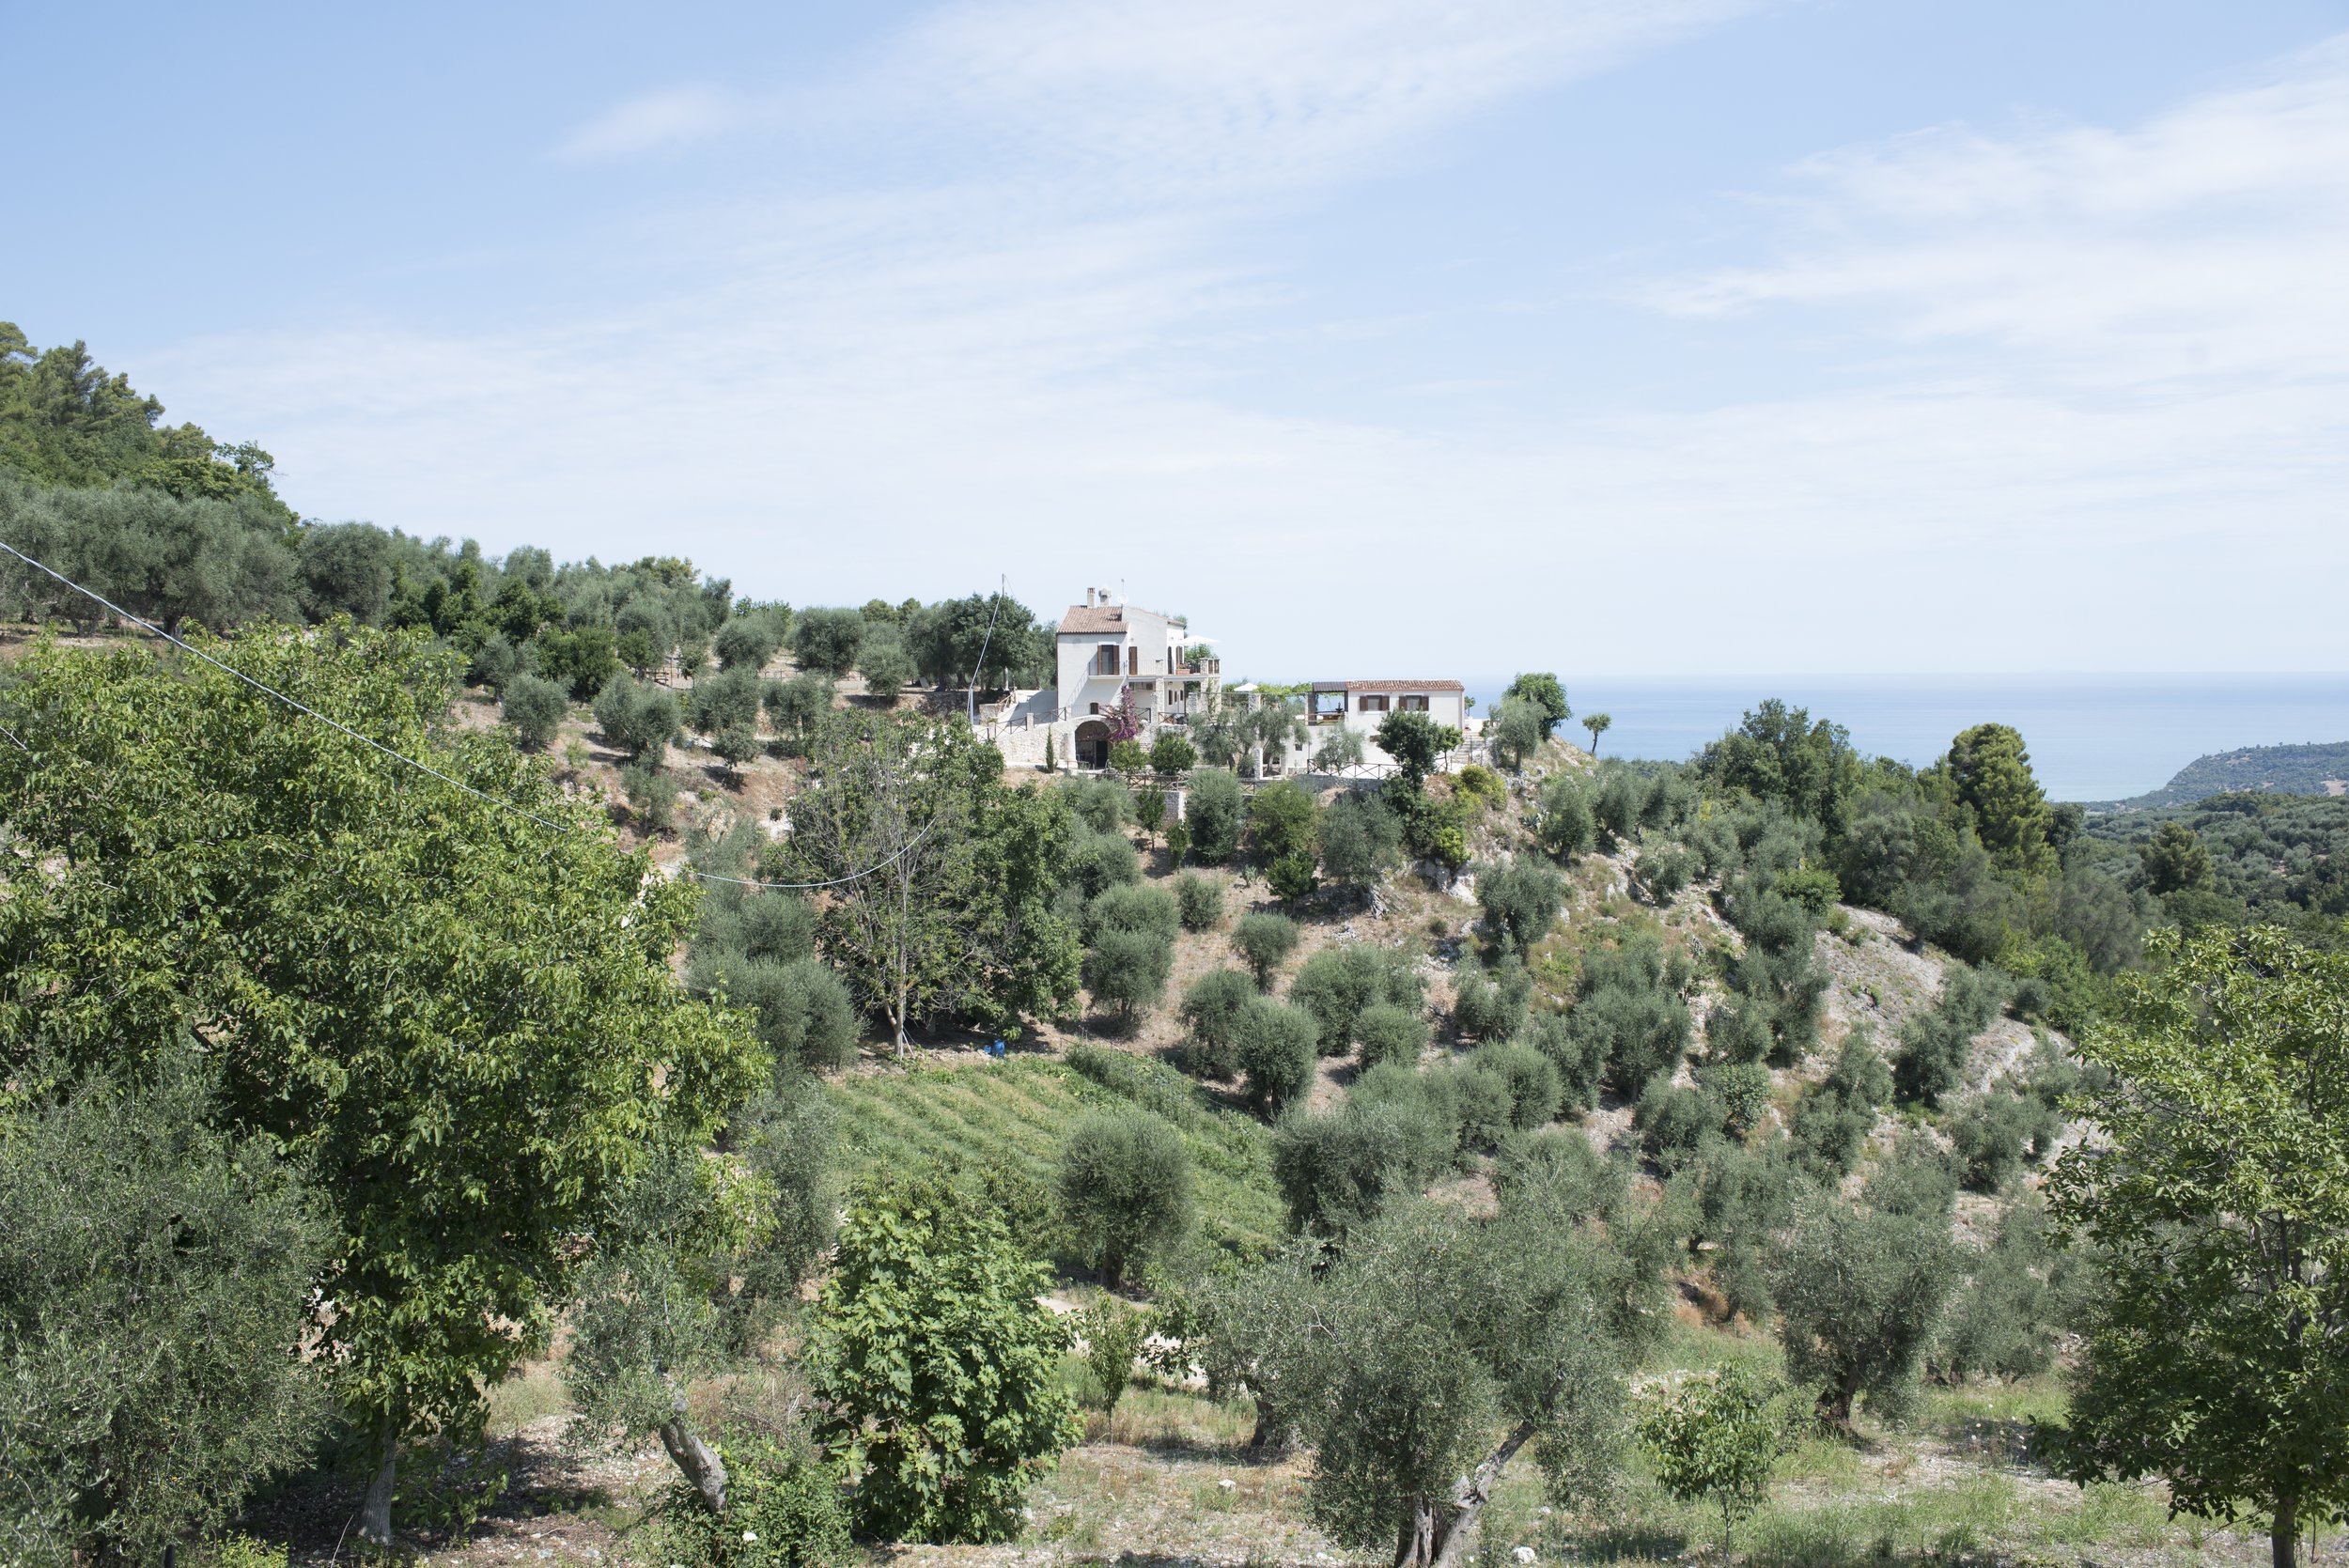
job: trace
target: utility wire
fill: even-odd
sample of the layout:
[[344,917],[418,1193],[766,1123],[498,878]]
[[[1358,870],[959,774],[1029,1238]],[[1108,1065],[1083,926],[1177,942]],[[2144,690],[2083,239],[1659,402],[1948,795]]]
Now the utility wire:
[[[0,540],[0,550],[132,624],[295,710],[316,720],[397,762],[441,781],[492,806],[560,833],[576,831],[482,790],[390,747],[326,715],[192,644]],[[815,891],[850,884],[883,871],[920,846],[935,829],[936,822],[884,861],[862,871],[824,881],[802,883],[773,882],[720,876],[681,865],[675,874],[739,886],[779,891]]]

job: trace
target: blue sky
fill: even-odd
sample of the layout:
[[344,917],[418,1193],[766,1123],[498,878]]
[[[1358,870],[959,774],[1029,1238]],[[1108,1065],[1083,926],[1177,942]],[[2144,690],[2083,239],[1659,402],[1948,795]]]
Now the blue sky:
[[260,440],[302,511],[579,555],[683,551],[750,591],[811,603],[1011,587],[1042,612],[1101,582],[1192,618],[1257,673],[2340,670],[2349,525],[2349,1],[1901,0],[1246,4],[972,0],[972,4],[505,8],[11,8],[0,12],[10,243],[0,250],[0,310],[39,343],[75,338],[223,438]]

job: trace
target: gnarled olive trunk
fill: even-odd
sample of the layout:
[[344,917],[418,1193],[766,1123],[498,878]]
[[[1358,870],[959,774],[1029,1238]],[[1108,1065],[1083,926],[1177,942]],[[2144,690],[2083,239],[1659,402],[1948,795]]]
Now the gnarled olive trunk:
[[1437,1548],[1436,1519],[1432,1498],[1414,1497],[1399,1528],[1394,1568],[1431,1568]]
[[1480,1527],[1482,1511],[1489,1501],[1499,1477],[1505,1466],[1534,1434],[1534,1424],[1529,1421],[1515,1428],[1472,1473],[1455,1487],[1449,1513],[1442,1524],[1433,1568],[1460,1568],[1469,1560]]
[[728,1477],[722,1459],[688,1424],[681,1393],[675,1401],[673,1417],[657,1430],[665,1451],[706,1508],[713,1514],[723,1515],[726,1503]]

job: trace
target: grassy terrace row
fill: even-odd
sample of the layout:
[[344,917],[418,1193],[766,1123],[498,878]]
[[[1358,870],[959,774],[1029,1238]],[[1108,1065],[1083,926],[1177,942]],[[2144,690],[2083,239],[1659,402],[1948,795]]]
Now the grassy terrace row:
[[996,1160],[1050,1188],[1065,1135],[1085,1110],[1115,1105],[1157,1116],[1174,1126],[1192,1157],[1201,1234],[1211,1243],[1253,1254],[1276,1248],[1283,1230],[1284,1211],[1271,1177],[1268,1135],[1264,1127],[1242,1113],[1215,1105],[1178,1074],[1158,1063],[1120,1057],[1111,1088],[1092,1081],[1062,1062],[1016,1059],[966,1065],[914,1065],[903,1071],[842,1079],[831,1088],[839,1115],[841,1173],[852,1181],[873,1172]]

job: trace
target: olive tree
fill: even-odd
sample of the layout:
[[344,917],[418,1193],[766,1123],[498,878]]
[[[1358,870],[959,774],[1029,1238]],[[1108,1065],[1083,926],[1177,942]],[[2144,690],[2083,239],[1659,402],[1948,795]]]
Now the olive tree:
[[519,743],[527,751],[543,752],[552,741],[568,708],[568,698],[561,686],[523,672],[513,676],[506,685],[501,705],[502,716],[514,730]]
[[1817,1389],[1816,1411],[1823,1426],[1849,1433],[1854,1402],[1864,1393],[1875,1410],[1895,1417],[1905,1414],[1913,1398],[1916,1375],[1961,1268],[1945,1205],[1913,1213],[1884,1205],[1856,1205],[1828,1194],[1811,1194],[1798,1203],[1792,1229],[1771,1263],[1770,1286],[1781,1311],[1781,1336],[1790,1378]]
[[1455,728],[1436,724],[1424,712],[1397,710],[1389,714],[1372,737],[1393,762],[1406,784],[1414,790],[1435,769],[1441,756],[1460,744],[1460,733]]
[[860,612],[849,609],[812,609],[799,614],[792,629],[792,644],[799,662],[803,671],[817,672],[836,679],[848,674],[856,665],[859,649],[866,634],[865,623]]
[[1487,927],[1503,947],[1522,953],[1531,949],[1547,936],[1561,913],[1564,893],[1563,879],[1556,871],[1533,859],[1519,857],[1503,867],[1488,869],[1477,879],[1477,899]]
[[1625,1422],[1626,1373],[1651,1320],[1653,1288],[1619,1249],[1540,1204],[1508,1203],[1495,1221],[1474,1220],[1449,1207],[1414,1199],[1350,1233],[1338,1258],[1300,1297],[1308,1332],[1271,1344],[1281,1405],[1316,1452],[1308,1495],[1315,1520],[1345,1545],[1388,1549],[1398,1568],[1449,1568],[1470,1560],[1483,1511],[1513,1459],[1530,1450],[1554,1500],[1570,1508],[1593,1498],[1615,1468]]
[[1591,849],[1595,840],[1595,823],[1585,789],[1574,780],[1562,776],[1546,781],[1538,798],[1535,833],[1542,849],[1563,863]]
[[1219,1079],[1231,1078],[1240,1070],[1239,1056],[1242,1019],[1249,1005],[1261,997],[1257,987],[1246,973],[1231,968],[1209,970],[1188,986],[1179,1011],[1187,1030],[1186,1065],[1201,1077]]
[[1245,1005],[1237,1022],[1237,1060],[1251,1108],[1268,1117],[1278,1113],[1293,1103],[1313,1081],[1316,1055],[1317,1025],[1310,1014],[1258,995]]
[[664,689],[617,675],[603,689],[593,705],[594,717],[606,739],[644,765],[657,766],[680,725],[676,697]]
[[1403,827],[1392,810],[1375,793],[1351,789],[1336,797],[1323,812],[1320,829],[1321,865],[1326,877],[1341,886],[1365,890],[1398,862]]
[[[47,1093],[16,1095],[0,1114],[0,1560],[43,1565],[83,1560],[153,1561],[225,1522],[257,1484],[306,1460],[325,1408],[325,1372],[296,1354],[309,1327],[310,1289],[324,1270],[331,1235],[321,1205],[263,1137],[216,1129],[218,1073],[189,1042],[163,1048],[150,1076],[93,1074]],[[18,1089],[51,1076],[38,1068]]]
[[1525,762],[1537,752],[1548,732],[1544,712],[1537,705],[1520,698],[1504,698],[1492,722],[1491,743],[1496,759],[1513,772],[1521,770]]
[[1244,806],[1238,779],[1225,768],[1200,768],[1192,772],[1184,817],[1191,835],[1191,848],[1201,862],[1220,863],[1229,860],[1238,849]]
[[1094,1002],[1108,1006],[1121,1022],[1129,1025],[1158,1001],[1172,972],[1178,915],[1174,898],[1163,889],[1136,883],[1109,887],[1087,907],[1083,979]]
[[1252,912],[1240,918],[1233,934],[1233,946],[1250,969],[1259,988],[1268,987],[1273,974],[1298,944],[1301,933],[1296,923],[1283,915],[1268,912]]
[[1158,1116],[1137,1110],[1090,1112],[1070,1130],[1061,1156],[1056,1185],[1063,1216],[1082,1250],[1097,1263],[1103,1285],[1114,1290],[1123,1281],[1129,1264],[1172,1248],[1189,1232],[1194,1216],[1190,1159],[1176,1130]]
[[1572,716],[1565,691],[1555,674],[1548,672],[1527,672],[1516,676],[1504,692],[1503,705],[1513,701],[1526,703],[1539,718],[1539,739],[1551,739],[1557,726]]

